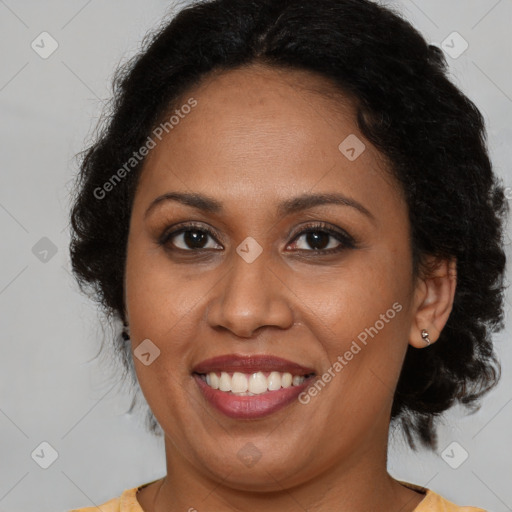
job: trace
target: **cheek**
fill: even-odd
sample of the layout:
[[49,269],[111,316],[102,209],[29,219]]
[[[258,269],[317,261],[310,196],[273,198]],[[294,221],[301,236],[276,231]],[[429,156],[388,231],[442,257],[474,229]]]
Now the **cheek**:
[[[322,275],[311,278],[305,272],[299,277],[295,277],[290,286],[306,307],[301,309],[306,313],[309,309],[314,314],[310,316],[312,321],[325,326],[327,333],[331,332],[335,338],[345,339],[349,336],[356,336],[362,330],[371,326],[397,302],[401,305],[400,309],[405,310],[409,301],[411,284],[410,262],[406,254],[397,255],[388,251],[371,249],[366,252],[356,252],[345,264]],[[393,309],[388,316],[398,317]]]
[[144,245],[134,243],[128,247],[125,281],[126,302],[131,334],[135,333],[142,337],[162,339],[166,336],[176,338],[174,328],[181,329],[186,322],[186,318],[201,306],[201,302],[207,299],[205,290],[210,289],[209,278],[193,279],[192,274],[182,267],[171,264],[161,249],[146,249]]
[[[150,406],[159,420],[162,412],[168,409],[170,404],[183,410],[187,405],[181,390],[186,379],[190,377],[187,362],[197,359],[197,352],[203,344],[194,342],[200,335],[199,328],[204,321],[203,313],[212,290],[221,285],[218,270],[200,274],[190,266],[172,264],[163,250],[151,248],[147,243],[135,242],[128,247],[125,282],[126,304],[133,352],[143,340],[150,339],[160,350],[159,356],[147,367],[134,356],[135,370],[142,390]],[[165,393],[161,390],[174,390]]]
[[158,356],[147,366],[133,354],[136,375],[143,393],[151,409],[161,424],[167,424],[162,414],[170,408],[183,410],[187,405],[182,393],[161,391],[181,388],[183,384],[184,374],[188,374],[188,368],[178,362],[190,359],[190,354],[193,349],[189,340],[194,338],[190,328],[198,323],[190,320],[192,315],[197,314],[200,299],[205,296],[204,289],[200,290],[197,284],[189,286],[181,273],[164,261],[163,257],[155,253],[153,248],[148,249],[148,245],[136,241],[128,245],[125,280],[126,306],[130,328],[130,334],[133,352],[148,338],[159,350]]
[[329,414],[337,416],[341,410],[349,410],[359,417],[370,417],[385,414],[392,401],[393,393],[402,365],[407,346],[409,327],[408,309],[411,283],[410,260],[405,249],[400,254],[395,250],[373,250],[356,257],[353,262],[313,287],[304,286],[296,295],[308,298],[307,307],[302,309],[308,314],[309,329],[314,330],[314,336],[321,341],[326,356],[330,364],[323,369],[325,378],[334,384],[327,384],[329,398],[340,405]]
[[[323,369],[322,379],[326,384],[324,393],[325,403],[335,404],[327,413],[334,424],[349,411],[352,418],[358,418],[359,422],[368,422],[368,429],[375,419],[386,415],[391,404],[407,346],[407,339],[409,328],[408,305],[410,284],[408,260],[400,260],[382,253],[374,258],[361,258],[359,262],[338,273],[336,278],[326,279],[306,295],[307,288],[304,284],[301,296],[307,296],[309,301],[303,311],[310,311],[307,321],[315,337],[321,341],[328,363]],[[347,431],[363,424],[356,421],[352,426],[347,424],[343,428]]]

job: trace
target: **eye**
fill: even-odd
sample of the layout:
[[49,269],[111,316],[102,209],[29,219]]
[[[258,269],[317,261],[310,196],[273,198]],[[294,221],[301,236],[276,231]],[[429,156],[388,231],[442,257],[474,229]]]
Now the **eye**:
[[216,240],[213,232],[207,228],[194,224],[188,224],[183,226],[179,229],[171,232],[167,232],[159,239],[159,244],[163,246],[167,246],[171,245],[170,249],[176,248],[180,250],[192,252],[193,251],[199,251],[209,249],[215,249],[218,244],[208,245],[208,239]]
[[[326,253],[326,254],[338,252],[347,248],[355,248],[355,242],[353,238],[345,232],[341,230],[337,230],[330,227],[323,223],[318,223],[310,226],[299,232],[294,239],[294,248],[303,251],[309,252]],[[307,249],[308,244],[313,250]]]
[[[355,248],[356,244],[353,238],[342,230],[334,229],[323,223],[317,223],[308,227],[295,235],[292,248],[300,251],[324,254],[336,253],[348,248]],[[216,242],[216,236],[213,231],[203,226],[203,225],[191,224],[182,225],[178,230],[164,232],[158,241],[159,245],[164,246],[169,250],[179,250],[189,252],[199,252],[205,250],[221,250],[222,246]],[[313,249],[307,250],[308,245]]]

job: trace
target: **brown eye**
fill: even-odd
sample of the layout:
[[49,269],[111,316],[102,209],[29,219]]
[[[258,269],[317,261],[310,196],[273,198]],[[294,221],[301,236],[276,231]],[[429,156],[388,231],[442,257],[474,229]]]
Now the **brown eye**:
[[[351,236],[344,232],[335,230],[324,224],[318,224],[309,227],[298,234],[294,239],[293,248],[301,251],[312,252],[320,252],[331,253],[340,251],[347,248],[355,248],[355,241]],[[307,248],[309,245],[310,249]]]
[[[317,224],[302,230],[295,236],[292,248],[300,251],[327,254],[338,252],[344,249],[355,248],[356,244],[352,237],[343,231],[334,230],[325,224]],[[216,242],[215,234],[209,229],[195,224],[183,225],[178,229],[166,232],[160,239],[158,243],[170,250],[177,250],[189,252],[196,252],[210,250],[221,250],[222,246]]]
[[[165,234],[159,241],[160,245],[164,245],[171,249],[175,248],[180,250],[193,252],[196,251],[215,249],[219,246],[215,241],[214,234],[209,230],[203,227],[198,227],[195,225],[190,225],[186,226],[183,226],[179,229]],[[213,244],[208,239],[214,240]]]
[[[299,238],[304,238],[305,246],[306,244],[310,247],[315,250],[321,250],[334,248],[341,243],[335,240],[333,236],[325,232],[319,231],[312,231],[304,234]],[[297,246],[296,248],[300,249],[304,249],[304,247]],[[333,245],[334,243],[334,247],[328,247]]]

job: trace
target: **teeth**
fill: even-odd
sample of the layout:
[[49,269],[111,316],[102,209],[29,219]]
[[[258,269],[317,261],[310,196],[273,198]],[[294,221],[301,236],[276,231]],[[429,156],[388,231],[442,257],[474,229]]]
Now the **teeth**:
[[281,385],[283,388],[287,388],[291,386],[292,384],[293,377],[292,376],[290,373],[284,373],[281,378]]
[[248,382],[247,378],[244,374],[239,372],[235,372],[231,379],[231,392],[237,393],[246,392],[248,389]]
[[214,372],[207,373],[204,379],[210,387],[242,396],[251,396],[290,387],[300,385],[305,381],[305,376],[293,375],[288,372],[281,373],[273,370],[267,377],[263,372],[258,372],[251,374],[246,374],[239,372],[235,372],[231,375],[226,372],[221,372],[220,377]]
[[271,390],[277,390],[281,388],[281,375],[279,372],[273,371],[275,372],[271,372],[268,378],[268,389]]
[[219,377],[213,372],[207,375],[206,376],[206,380],[209,386],[213,388],[214,389],[219,389]]
[[266,377],[262,372],[258,372],[253,374],[249,376],[248,381],[248,389],[251,393],[255,394],[259,394],[263,393],[267,391],[268,382]]
[[219,389],[222,391],[231,391],[231,380],[230,376],[226,373],[222,371],[219,384]]
[[303,382],[304,378],[300,376],[293,376],[292,383],[293,387],[294,386],[300,385]]

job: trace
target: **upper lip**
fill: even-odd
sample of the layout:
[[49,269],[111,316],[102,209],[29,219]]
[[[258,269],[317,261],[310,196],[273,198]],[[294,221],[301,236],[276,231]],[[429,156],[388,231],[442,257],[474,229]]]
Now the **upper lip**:
[[253,374],[260,371],[265,372],[277,371],[278,372],[287,372],[300,376],[315,373],[314,369],[296,363],[279,357],[266,354],[245,355],[233,354],[226,354],[204,360],[197,364],[192,370],[194,373],[205,374],[212,372],[237,372]]

